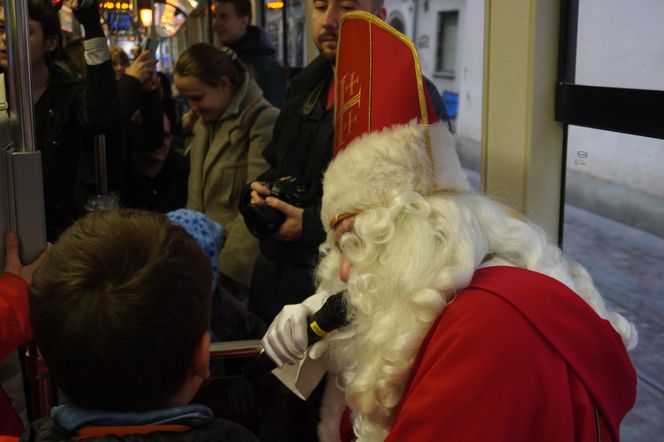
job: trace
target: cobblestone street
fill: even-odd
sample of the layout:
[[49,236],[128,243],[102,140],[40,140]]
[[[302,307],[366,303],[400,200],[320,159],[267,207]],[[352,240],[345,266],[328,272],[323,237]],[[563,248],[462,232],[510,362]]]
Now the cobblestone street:
[[624,421],[622,427],[622,442],[638,442],[663,440],[664,430],[664,284],[660,273],[664,270],[664,238],[621,224],[604,217],[567,205],[565,219],[563,246],[565,253],[588,268],[602,294],[614,308],[635,324],[639,333],[638,347],[630,353],[638,374],[638,392],[636,405]]

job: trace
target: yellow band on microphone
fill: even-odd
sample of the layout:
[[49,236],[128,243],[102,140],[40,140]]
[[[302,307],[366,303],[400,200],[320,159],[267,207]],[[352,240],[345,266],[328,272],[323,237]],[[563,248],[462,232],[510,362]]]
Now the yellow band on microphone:
[[327,334],[327,332],[326,332],[318,326],[317,322],[315,320],[309,324],[310,327],[315,334],[321,337],[321,338],[326,336]]

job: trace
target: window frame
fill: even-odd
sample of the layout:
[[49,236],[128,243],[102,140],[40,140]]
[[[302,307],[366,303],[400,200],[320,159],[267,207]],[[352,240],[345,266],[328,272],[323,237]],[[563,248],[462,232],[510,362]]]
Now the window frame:
[[434,71],[434,77],[441,78],[450,78],[452,79],[456,77],[458,60],[454,59],[454,67],[452,70],[448,69],[443,69],[443,63],[445,51],[445,45],[443,41],[444,31],[444,26],[443,26],[446,17],[456,17],[457,50],[455,54],[458,54],[459,21],[460,16],[460,12],[457,8],[452,10],[438,11],[438,22],[436,40],[435,62]]
[[[577,84],[575,79],[576,67],[576,49],[577,43],[579,0],[561,0],[560,29],[558,63],[558,81],[556,87],[555,120],[564,124],[567,132],[567,124],[629,134],[664,139],[664,90],[633,89],[583,85]],[[565,150],[567,140],[565,135]]]

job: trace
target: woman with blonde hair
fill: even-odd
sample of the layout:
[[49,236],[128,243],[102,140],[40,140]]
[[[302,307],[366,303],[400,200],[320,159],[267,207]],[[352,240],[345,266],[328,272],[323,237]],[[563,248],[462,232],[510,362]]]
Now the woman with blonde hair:
[[225,287],[232,291],[240,291],[246,294],[258,250],[258,242],[247,229],[237,207],[243,188],[268,168],[268,164],[261,154],[271,138],[278,111],[266,101],[261,90],[246,71],[235,53],[226,47],[220,49],[203,43],[192,46],[181,54],[174,68],[174,83],[183,98],[187,99],[190,110],[199,117],[194,126],[194,136],[188,148],[191,156],[191,168],[188,187],[187,208],[201,211],[223,225],[228,237],[219,257],[219,269]]
[[124,50],[118,46],[114,45],[109,47],[109,51],[114,72],[116,81],[120,79],[125,73],[130,64],[129,58]]

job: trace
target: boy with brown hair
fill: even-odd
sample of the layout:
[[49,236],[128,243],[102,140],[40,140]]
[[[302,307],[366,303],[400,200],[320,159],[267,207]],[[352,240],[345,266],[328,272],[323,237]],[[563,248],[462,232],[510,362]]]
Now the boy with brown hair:
[[22,438],[27,441],[106,440],[159,441],[256,441],[252,434],[240,426],[214,417],[210,409],[201,405],[187,405],[209,374],[211,275],[210,260],[196,242],[183,228],[170,222],[166,215],[123,209],[90,214],[77,222],[63,234],[33,279],[30,302],[33,332],[54,381],[72,403],[53,408],[50,418],[35,422]]

